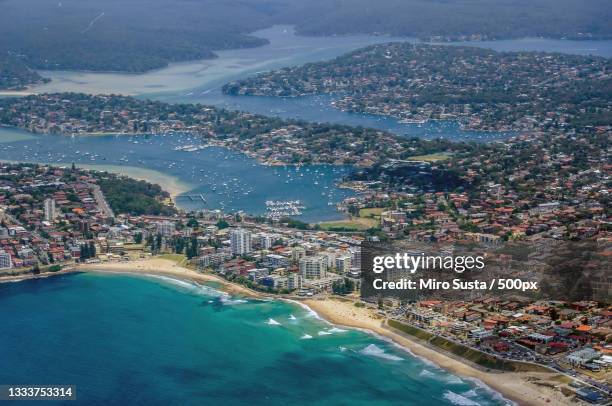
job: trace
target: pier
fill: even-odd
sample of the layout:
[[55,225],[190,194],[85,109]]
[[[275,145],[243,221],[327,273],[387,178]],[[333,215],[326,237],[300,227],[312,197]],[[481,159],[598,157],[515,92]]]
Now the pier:
[[177,196],[177,200],[179,198],[186,198],[190,200],[191,201],[201,200],[202,202],[206,203],[206,199],[204,195],[202,194],[194,194],[190,195],[181,195]]

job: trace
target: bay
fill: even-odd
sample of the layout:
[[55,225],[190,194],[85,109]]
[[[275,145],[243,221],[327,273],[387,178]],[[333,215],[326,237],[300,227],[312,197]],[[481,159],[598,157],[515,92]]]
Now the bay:
[[55,384],[76,385],[77,400],[66,404],[107,405],[191,405],[214,404],[232,405],[249,404],[284,405],[392,404],[419,405],[502,405],[508,402],[484,386],[451,374],[371,335],[356,330],[338,329],[317,318],[313,313],[291,303],[228,297],[207,286],[197,286],[171,279],[111,274],[86,273],[0,284],[0,318],[4,326],[0,338],[0,359],[11,368],[0,368],[0,382],[8,384]]
[[[373,44],[389,42],[421,42],[414,38],[377,35],[352,35],[325,37],[309,37],[296,35],[293,26],[274,26],[263,30],[255,31],[252,35],[267,39],[269,44],[256,48],[219,51],[216,59],[172,64],[166,68],[141,74],[101,73],[66,71],[42,71],[41,75],[53,79],[50,83],[32,88],[33,92],[57,92],[68,91],[90,93],[108,93],[132,95],[169,102],[179,102],[198,103],[261,114],[312,121],[370,127],[388,131],[401,135],[487,141],[508,137],[508,133],[487,133],[472,131],[461,131],[455,122],[433,122],[422,124],[402,123],[392,118],[339,111],[330,106],[331,96],[315,96],[292,98],[285,98],[223,95],[220,88],[227,82],[244,78],[259,72],[307,63],[327,60],[359,48]],[[612,57],[612,40],[577,41],[558,39],[532,38],[522,38],[509,40],[451,42],[442,44],[482,47],[500,51],[540,51]]]
[[[224,95],[221,91],[222,84],[267,70],[329,59],[358,48],[377,43],[396,41],[419,42],[413,38],[364,35],[324,37],[297,37],[292,26],[275,26],[252,34],[269,40],[269,44],[258,48],[219,51],[216,59],[172,64],[167,68],[140,74],[45,71],[40,73],[52,79],[50,83],[33,88],[33,92],[59,92],[64,91],[125,94],[171,102],[194,102],[273,116],[375,128],[406,136],[429,138],[441,137],[456,140],[491,141],[508,137],[509,133],[462,131],[456,122],[402,123],[393,118],[339,111],[330,106],[332,98],[326,95],[291,98],[284,98]],[[161,174],[170,175],[193,195],[204,194],[206,201],[181,198],[178,206],[188,209],[221,208],[230,211],[242,210],[261,215],[265,199],[304,200],[307,206],[302,219],[309,221],[322,221],[343,217],[335,209],[335,204],[351,192],[333,188],[333,183],[350,169],[342,168],[317,167],[297,174],[294,168],[260,168],[253,161],[233,152],[206,150],[189,157],[186,153],[174,154],[167,148],[151,148],[131,147],[127,151],[126,161],[117,162],[113,152],[125,142],[113,137],[88,138],[70,142],[54,137],[27,141],[38,151],[36,156],[28,156],[30,160],[68,164],[74,162],[104,165],[110,170],[133,167],[154,172],[166,187],[171,186]],[[486,47],[501,51],[544,51],[612,56],[612,41],[577,41],[526,38],[513,40],[450,43],[450,45],[466,45]],[[71,155],[80,142],[83,150],[101,155],[92,163],[88,157]],[[0,152],[0,158],[16,160],[26,158],[24,151]],[[222,191],[203,177],[199,173],[213,175],[221,181]],[[55,153],[65,147],[68,152],[58,159]],[[0,141],[13,131],[0,132]],[[251,185],[244,191],[243,185]]]
[[[173,178],[179,186],[179,196],[175,198],[178,206],[186,210],[221,209],[227,212],[243,211],[250,214],[265,215],[265,201],[270,200],[300,200],[305,207],[300,219],[311,222],[340,219],[344,216],[336,210],[336,204],[354,193],[347,189],[339,189],[335,183],[352,170],[348,167],[321,165],[310,165],[301,167],[285,166],[265,166],[239,152],[219,147],[211,147],[191,152],[175,150],[180,146],[201,143],[198,139],[186,134],[140,136],[113,135],[72,137],[55,135],[34,135],[15,129],[0,128],[0,140],[5,140],[0,145],[0,160],[45,163],[60,166],[76,165],[117,172],[166,186]],[[151,172],[144,173],[133,168],[138,168]]]

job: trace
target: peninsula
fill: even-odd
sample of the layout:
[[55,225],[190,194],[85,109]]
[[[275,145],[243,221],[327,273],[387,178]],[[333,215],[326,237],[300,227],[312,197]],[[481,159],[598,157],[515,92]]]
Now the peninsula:
[[332,106],[346,111],[389,116],[405,121],[418,123],[430,120],[458,120],[464,129],[488,131],[569,131],[586,126],[609,125],[612,117],[612,61],[606,58],[530,52],[498,52],[479,48],[401,43],[388,43],[363,48],[327,62],[312,63],[259,74],[253,77],[226,84],[223,89],[226,93],[238,95],[295,96],[330,93],[336,96]]

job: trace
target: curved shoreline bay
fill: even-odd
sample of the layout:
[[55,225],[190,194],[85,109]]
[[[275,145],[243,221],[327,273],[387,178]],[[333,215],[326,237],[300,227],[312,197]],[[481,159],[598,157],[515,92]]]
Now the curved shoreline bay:
[[[205,403],[224,404],[307,404],[367,403],[386,404],[396,403],[433,405],[444,404],[467,404],[498,405],[508,403],[499,395],[484,387],[446,372],[363,332],[334,327],[318,319],[311,313],[291,303],[234,298],[208,287],[169,278],[145,278],[113,274],[84,273],[0,285],[0,318],[6,322],[0,340],[0,357],[16,368],[0,371],[0,380],[11,383],[66,382],[77,385],[77,403],[92,404],[201,404]],[[20,357],[25,351],[30,355],[26,358]]]
[[343,219],[343,214],[337,211],[336,204],[346,197],[354,195],[353,191],[336,187],[336,182],[351,171],[349,167],[325,165],[310,165],[299,168],[290,166],[265,166],[241,153],[220,147],[208,147],[192,152],[175,149],[184,145],[201,143],[197,138],[179,134],[147,136],[108,135],[71,137],[51,135],[33,135],[24,131],[10,128],[0,128],[0,140],[6,137],[8,142],[0,143],[0,160],[44,163],[59,166],[69,166],[74,162],[77,166],[123,174],[156,183],[175,196],[177,206],[186,210],[221,209],[227,212],[243,211],[250,214],[261,215],[266,213],[265,201],[270,200],[300,200],[305,207],[299,219],[311,222]]

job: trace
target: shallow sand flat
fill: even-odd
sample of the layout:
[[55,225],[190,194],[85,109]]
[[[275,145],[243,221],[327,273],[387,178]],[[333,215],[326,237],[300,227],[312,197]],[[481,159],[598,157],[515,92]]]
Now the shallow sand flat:
[[[104,171],[115,174],[127,176],[137,180],[143,180],[153,184],[158,184],[163,190],[168,192],[174,201],[178,195],[188,192],[194,188],[187,183],[182,181],[176,177],[154,170],[140,167],[112,165],[75,163],[76,167],[89,170]],[[5,135],[3,132],[0,143],[5,142],[21,141],[34,138],[25,134]],[[61,167],[69,167],[67,163],[41,163],[39,164]],[[28,163],[32,161],[11,160],[3,159],[0,162],[11,163]]]

